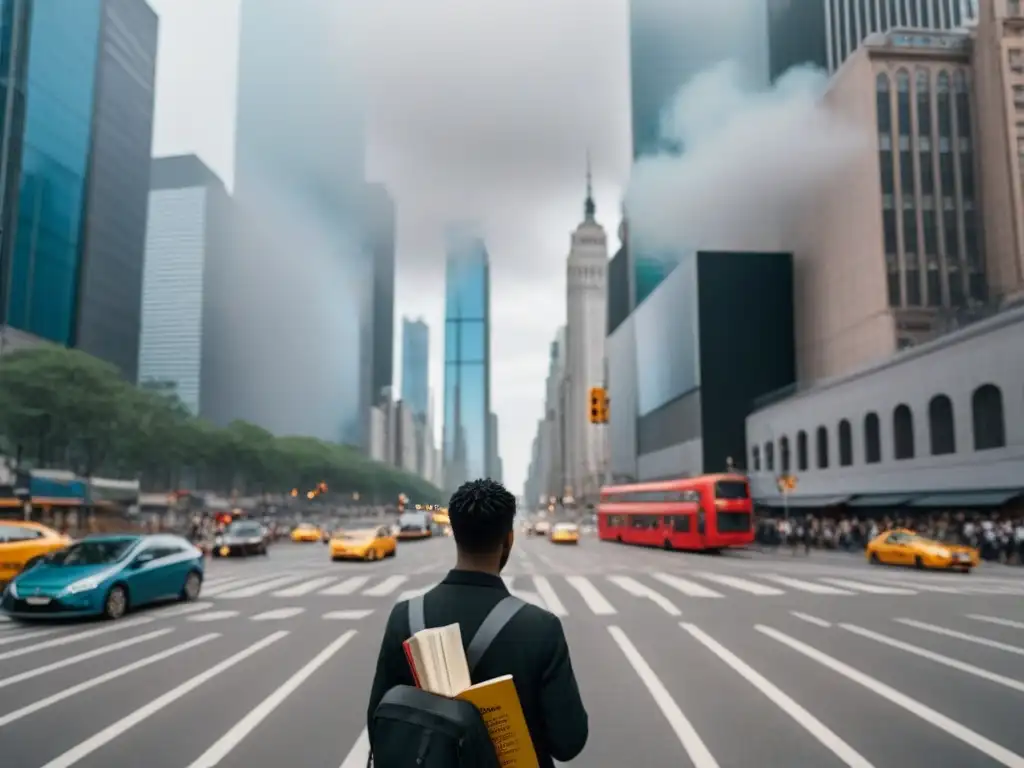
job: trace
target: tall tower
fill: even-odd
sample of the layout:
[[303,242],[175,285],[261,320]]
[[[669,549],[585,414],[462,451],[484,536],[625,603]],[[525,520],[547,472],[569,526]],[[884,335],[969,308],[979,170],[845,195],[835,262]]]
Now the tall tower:
[[566,487],[560,490],[579,498],[592,497],[599,491],[604,460],[600,428],[589,423],[589,388],[602,385],[607,318],[607,299],[606,288],[608,265],[607,237],[605,231],[596,220],[596,206],[593,199],[590,163],[588,155],[584,219],[571,236],[571,247],[567,262],[567,365],[565,377]]

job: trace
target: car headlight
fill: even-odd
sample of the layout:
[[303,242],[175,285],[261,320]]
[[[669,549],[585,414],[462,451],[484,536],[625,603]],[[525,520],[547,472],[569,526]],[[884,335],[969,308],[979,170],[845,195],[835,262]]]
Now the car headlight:
[[6,588],[7,593],[11,595],[14,598],[18,598],[18,593],[15,582],[11,580]]
[[223,537],[221,536],[217,536],[214,541],[215,545],[219,546],[223,544]]
[[90,576],[73,583],[64,589],[61,593],[71,595],[76,594],[97,589],[103,581],[103,577],[97,576]]

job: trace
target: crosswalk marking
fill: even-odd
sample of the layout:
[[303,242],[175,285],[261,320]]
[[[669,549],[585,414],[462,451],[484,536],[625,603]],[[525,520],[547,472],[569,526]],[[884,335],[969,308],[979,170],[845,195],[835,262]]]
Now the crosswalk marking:
[[967,617],[973,620],[989,623],[1002,626],[1024,630],[1024,622],[1015,621],[1007,619],[974,614],[968,614]]
[[616,610],[611,604],[596,588],[588,579],[582,576],[568,576],[566,581],[579,592],[584,601],[594,614],[599,615],[608,615],[617,614]]
[[856,591],[860,591],[872,594],[901,595],[911,595],[918,594],[913,590],[900,587],[894,587],[884,586],[845,579],[841,578],[821,578],[824,582]]
[[911,619],[897,618],[896,622],[936,634],[942,635],[984,646],[1010,653],[1024,656],[1024,648],[971,634],[962,632]]
[[352,748],[341,764],[340,768],[366,768],[370,754],[370,743],[367,729],[364,727]]
[[801,620],[814,625],[825,628],[831,627],[831,624],[827,621],[808,614],[796,611],[790,611],[791,615]]
[[514,578],[506,575],[502,577],[510,594],[543,609],[549,609],[545,602],[537,592],[531,592],[514,588]]
[[421,596],[432,590],[437,584],[429,584],[429,585],[419,588],[403,591],[397,598],[396,602],[400,602]]
[[912,588],[919,592],[923,592],[943,594],[964,594],[960,588],[943,585],[938,585],[930,583],[923,583],[902,579],[873,577],[871,580],[875,582],[894,585],[901,587]]
[[767,574],[762,577],[800,591],[814,594],[835,595],[850,595],[855,593],[848,590],[789,577]]
[[373,609],[352,609],[348,610],[343,610],[331,611],[323,614],[322,618],[328,620],[359,620],[368,616],[375,612]]
[[369,580],[369,576],[353,576],[342,581],[338,584],[332,587],[323,590],[318,594],[326,596],[339,596],[351,594],[366,584]]
[[285,607],[271,610],[252,616],[251,620],[256,621],[279,620],[283,620],[294,617],[304,612],[306,608],[298,607]]
[[654,578],[667,585],[688,596],[694,597],[713,598],[722,598],[722,594],[695,582],[670,574],[657,572],[653,574]]
[[363,591],[362,595],[377,597],[387,596],[408,580],[408,577],[403,575],[391,575],[375,586]]
[[239,615],[241,611],[233,610],[223,610],[219,611],[211,611],[188,617],[189,621],[202,623],[228,619]]
[[674,604],[661,594],[632,578],[633,577],[615,575],[607,577],[609,581],[615,584],[631,595],[649,600],[671,616],[680,616],[681,612]]
[[1018,755],[961,724],[878,680],[812,647],[769,627],[757,625],[755,629],[825,667],[875,693],[939,729],[960,740],[1008,768],[1021,768],[1024,764],[1024,757]]
[[885,635],[851,624],[840,624],[842,628],[857,635],[938,663],[1015,690],[1024,693],[1024,682],[997,674],[973,665]]
[[276,579],[281,578],[282,574],[276,572],[271,574],[264,574],[260,576],[243,578],[230,579],[226,581],[218,583],[210,587],[203,586],[203,594],[207,596],[218,596],[231,591],[248,586],[265,582],[269,579]]
[[566,616],[568,612],[546,577],[538,576],[533,576],[533,582],[537,593],[545,603],[548,610],[557,616]]
[[811,713],[763,676],[711,637],[692,624],[682,623],[681,627],[753,686],[834,754],[849,768],[873,768],[872,764]]
[[[16,649],[0,653],[0,661],[51,648],[58,647],[110,633],[150,623],[155,619],[147,617],[142,617],[116,623],[98,628],[61,635],[55,638]],[[34,633],[26,633],[17,637],[17,640],[23,640]]]
[[257,596],[270,591],[276,588],[303,578],[302,576],[289,575],[280,577],[268,581],[262,582],[221,593],[218,596],[222,599],[232,599],[245,598]]
[[307,595],[334,582],[336,578],[335,576],[324,576],[277,591],[272,594],[276,597],[295,597]]
[[775,596],[784,594],[784,591],[773,587],[754,582],[738,577],[720,574],[705,572],[698,573],[702,579],[726,586],[755,595],[764,596]]

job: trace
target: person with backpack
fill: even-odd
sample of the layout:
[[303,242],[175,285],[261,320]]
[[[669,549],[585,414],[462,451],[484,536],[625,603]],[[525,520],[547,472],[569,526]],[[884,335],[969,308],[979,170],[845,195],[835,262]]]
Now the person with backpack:
[[479,714],[470,703],[449,699],[416,689],[402,643],[421,629],[459,623],[473,683],[512,674],[540,768],[554,768],[554,760],[569,762],[583,750],[588,737],[588,717],[580,695],[560,618],[511,595],[500,575],[509,558],[514,539],[515,497],[496,481],[485,479],[466,482],[452,496],[447,509],[458,555],[455,567],[439,585],[420,597],[397,603],[391,611],[382,641],[369,700],[368,725],[371,753],[368,764],[378,768],[498,768],[499,764]]

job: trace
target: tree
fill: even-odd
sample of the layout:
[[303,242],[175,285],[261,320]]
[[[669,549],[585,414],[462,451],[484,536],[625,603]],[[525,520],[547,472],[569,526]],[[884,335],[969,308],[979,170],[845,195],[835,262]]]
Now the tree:
[[382,502],[395,500],[400,492],[428,504],[443,501],[440,490],[418,477],[369,459],[353,448],[306,437],[276,437],[257,425],[237,420],[222,430],[191,414],[170,387],[136,387],[124,381],[114,367],[81,352],[49,345],[16,351],[0,360],[0,433],[6,438],[8,451],[30,465],[67,467],[86,477],[103,472],[139,478],[148,489],[169,490],[178,487],[186,470],[195,474],[201,487],[226,493],[233,491],[283,493],[294,487],[311,489],[324,482],[331,492]]

